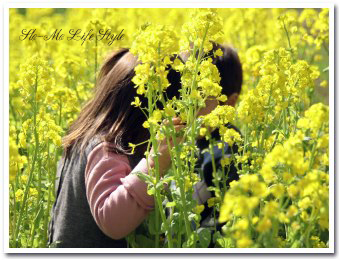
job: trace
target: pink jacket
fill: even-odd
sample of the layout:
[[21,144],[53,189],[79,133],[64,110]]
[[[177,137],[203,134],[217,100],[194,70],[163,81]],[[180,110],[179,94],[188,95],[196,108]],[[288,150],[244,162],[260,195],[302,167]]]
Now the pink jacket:
[[146,159],[142,159],[132,171],[131,170],[127,156],[120,155],[106,151],[105,147],[111,144],[104,142],[94,148],[88,156],[88,159],[85,172],[85,178],[86,194],[92,214],[98,226],[105,234],[113,239],[120,239],[126,236],[141,224],[148,214],[154,207],[154,197],[147,194],[147,184],[138,178],[133,172],[141,171],[146,174],[148,172]]
[[[138,227],[147,216],[149,212],[153,210],[154,206],[154,197],[147,194],[147,184],[141,180],[136,175],[131,173],[140,171],[148,175],[147,163],[146,159],[142,159],[132,171],[131,170],[127,156],[120,155],[109,152],[105,148],[110,143],[104,142],[94,148],[88,156],[87,165],[85,171],[85,182],[87,199],[93,216],[98,226],[105,234],[113,239],[120,239],[126,236]],[[193,198],[200,204],[204,204],[211,195],[207,188],[205,181],[200,181],[194,187],[194,191]]]

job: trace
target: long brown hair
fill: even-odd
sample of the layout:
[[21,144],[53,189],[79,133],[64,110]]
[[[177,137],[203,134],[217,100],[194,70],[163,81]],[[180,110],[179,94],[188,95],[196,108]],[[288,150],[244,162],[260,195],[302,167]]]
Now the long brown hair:
[[[114,151],[118,153],[127,154],[130,150],[127,143],[138,144],[150,138],[149,130],[141,126],[146,119],[140,108],[133,107],[131,104],[137,94],[136,89],[132,81],[135,74],[134,69],[139,62],[137,57],[130,53],[129,49],[123,48],[111,54],[104,63],[99,73],[93,97],[85,106],[81,111],[77,119],[71,126],[67,134],[63,139],[63,144],[65,155],[67,158],[74,149],[81,153],[93,137],[98,137],[102,140],[112,143]],[[173,70],[169,70],[168,77],[170,84],[166,92],[169,99],[179,95],[180,83],[180,74]],[[137,147],[136,153],[142,156],[146,149],[146,145]],[[147,106],[147,98],[139,96],[143,107]]]

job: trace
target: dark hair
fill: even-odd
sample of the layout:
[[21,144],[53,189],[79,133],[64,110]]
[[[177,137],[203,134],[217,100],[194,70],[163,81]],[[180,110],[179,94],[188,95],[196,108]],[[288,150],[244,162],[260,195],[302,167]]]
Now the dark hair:
[[[140,108],[133,107],[131,104],[137,94],[135,86],[132,80],[135,74],[134,69],[139,63],[138,58],[131,54],[127,48],[123,48],[111,54],[104,63],[99,74],[93,97],[84,107],[76,120],[71,126],[68,133],[63,139],[64,152],[66,157],[70,155],[70,151],[74,148],[81,152],[93,137],[97,136],[103,140],[108,142],[113,143],[114,151],[118,153],[127,154],[130,150],[128,143],[138,144],[150,138],[150,134],[148,130],[142,126],[146,119]],[[180,81],[180,73],[170,69],[167,77],[170,84],[166,91],[166,95],[170,99],[175,96],[179,97]],[[135,153],[142,156],[146,149],[146,145],[137,146]],[[143,107],[147,107],[147,99],[143,96],[139,96]],[[157,106],[162,109],[160,102]]]
[[[238,55],[236,51],[233,47],[212,42],[213,46],[212,50],[202,56],[205,57],[212,57],[212,63],[217,67],[221,77],[220,85],[222,86],[222,94],[229,96],[234,93],[240,94],[242,86],[243,78],[242,64],[241,63]],[[189,57],[189,52],[183,52],[180,56],[185,62]],[[223,55],[214,57],[214,52],[219,49],[223,50],[222,51]]]

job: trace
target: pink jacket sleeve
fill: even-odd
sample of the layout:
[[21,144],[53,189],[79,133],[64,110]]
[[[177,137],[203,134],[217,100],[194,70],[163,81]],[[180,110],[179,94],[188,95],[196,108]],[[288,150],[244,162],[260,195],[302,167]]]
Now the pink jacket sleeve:
[[86,194],[92,214],[98,226],[105,234],[113,239],[120,239],[126,236],[141,224],[148,214],[154,208],[154,197],[147,194],[147,184],[138,178],[133,172],[141,171],[147,175],[147,168],[146,159],[142,159],[136,167],[131,171],[129,162],[126,156],[111,153],[106,151],[105,146],[110,145],[104,142],[95,147],[88,156],[87,166],[85,172],[85,178]]

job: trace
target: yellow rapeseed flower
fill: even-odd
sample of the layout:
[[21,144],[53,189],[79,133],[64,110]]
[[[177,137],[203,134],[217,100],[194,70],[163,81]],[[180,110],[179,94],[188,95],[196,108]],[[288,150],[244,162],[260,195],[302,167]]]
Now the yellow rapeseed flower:
[[15,193],[15,198],[17,202],[19,202],[23,201],[24,193],[25,192],[21,189],[18,189]]
[[259,221],[257,225],[256,230],[260,232],[265,232],[269,230],[271,228],[272,224],[271,220],[269,218],[265,217]]

